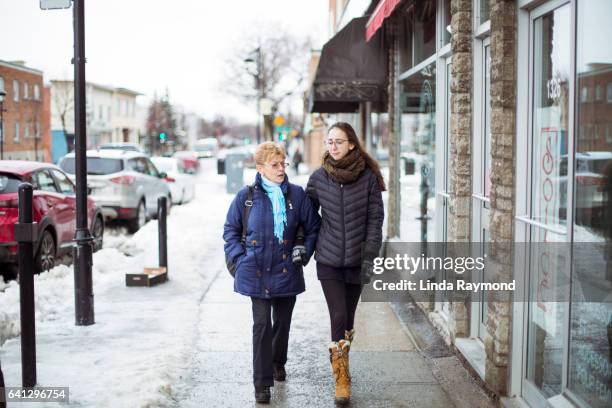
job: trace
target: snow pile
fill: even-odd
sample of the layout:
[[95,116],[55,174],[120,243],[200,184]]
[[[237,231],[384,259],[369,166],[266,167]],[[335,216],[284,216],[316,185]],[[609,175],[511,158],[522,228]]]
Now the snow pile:
[[[104,249],[94,254],[93,280],[96,325],[78,328],[74,323],[74,288],[73,267],[61,265],[35,278],[38,385],[43,386],[70,386],[70,405],[85,406],[142,407],[172,405],[173,386],[191,363],[197,327],[198,308],[202,295],[220,268],[224,267],[221,234],[226,211],[233,196],[224,193],[225,177],[211,176],[205,181],[200,177],[195,200],[184,206],[173,208],[168,220],[168,234],[169,282],[150,288],[125,287],[125,273],[140,273],[145,266],[157,266],[158,253],[157,222],[152,220],[133,236],[110,234],[106,236]],[[19,286],[11,281],[0,294],[0,358],[7,386],[20,386]]]

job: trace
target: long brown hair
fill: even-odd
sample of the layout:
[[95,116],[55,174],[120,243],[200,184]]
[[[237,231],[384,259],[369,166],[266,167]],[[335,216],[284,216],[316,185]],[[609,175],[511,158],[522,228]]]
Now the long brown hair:
[[328,135],[331,130],[335,128],[339,129],[345,133],[347,137],[349,142],[355,145],[355,147],[364,159],[367,165],[374,173],[376,175],[378,184],[381,191],[386,191],[386,186],[378,163],[362,146],[357,136],[355,131],[352,126],[348,123],[344,122],[335,122],[328,130]]

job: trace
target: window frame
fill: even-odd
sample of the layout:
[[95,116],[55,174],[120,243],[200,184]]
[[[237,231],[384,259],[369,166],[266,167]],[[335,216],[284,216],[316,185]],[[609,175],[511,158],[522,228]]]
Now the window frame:
[[[66,174],[59,170],[54,168],[49,168],[51,169],[47,169],[55,181],[56,187],[59,193],[65,195],[69,195],[71,196],[76,194],[76,187],[75,185]],[[69,193],[63,191],[61,187],[62,182],[58,174],[63,177],[68,183],[71,187],[71,192]]]
[[[59,194],[60,190],[57,184],[57,182],[51,173],[49,172],[49,168],[45,168],[35,171],[32,175],[32,180],[35,184],[36,189],[42,191],[49,193],[54,193]],[[55,191],[46,190],[42,188],[39,181],[38,176],[43,173],[47,173],[46,174],[50,179],[53,183],[53,185],[55,189]]]
[[20,143],[20,134],[21,128],[20,130],[20,125],[19,121],[16,121],[15,123],[14,130],[14,134],[13,143],[17,144]]
[[13,102],[19,102],[20,100],[20,96],[19,94],[20,90],[19,81],[15,79],[13,81],[12,87],[13,85]]

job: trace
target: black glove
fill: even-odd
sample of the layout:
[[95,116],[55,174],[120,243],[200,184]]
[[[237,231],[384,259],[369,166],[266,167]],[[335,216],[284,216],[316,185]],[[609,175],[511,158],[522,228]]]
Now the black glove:
[[370,283],[374,274],[373,271],[373,262],[370,260],[363,260],[361,266],[361,283],[365,285]]
[[306,249],[304,245],[297,245],[293,248],[292,255],[292,262],[297,265],[305,265],[306,261]]

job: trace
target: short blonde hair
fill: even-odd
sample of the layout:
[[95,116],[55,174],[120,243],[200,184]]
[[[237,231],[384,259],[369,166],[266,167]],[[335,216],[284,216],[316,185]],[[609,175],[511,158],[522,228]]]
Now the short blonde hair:
[[255,151],[254,157],[256,165],[264,165],[269,159],[273,157],[280,156],[284,160],[286,156],[284,149],[280,144],[274,142],[268,141],[269,142],[264,142],[258,145]]

